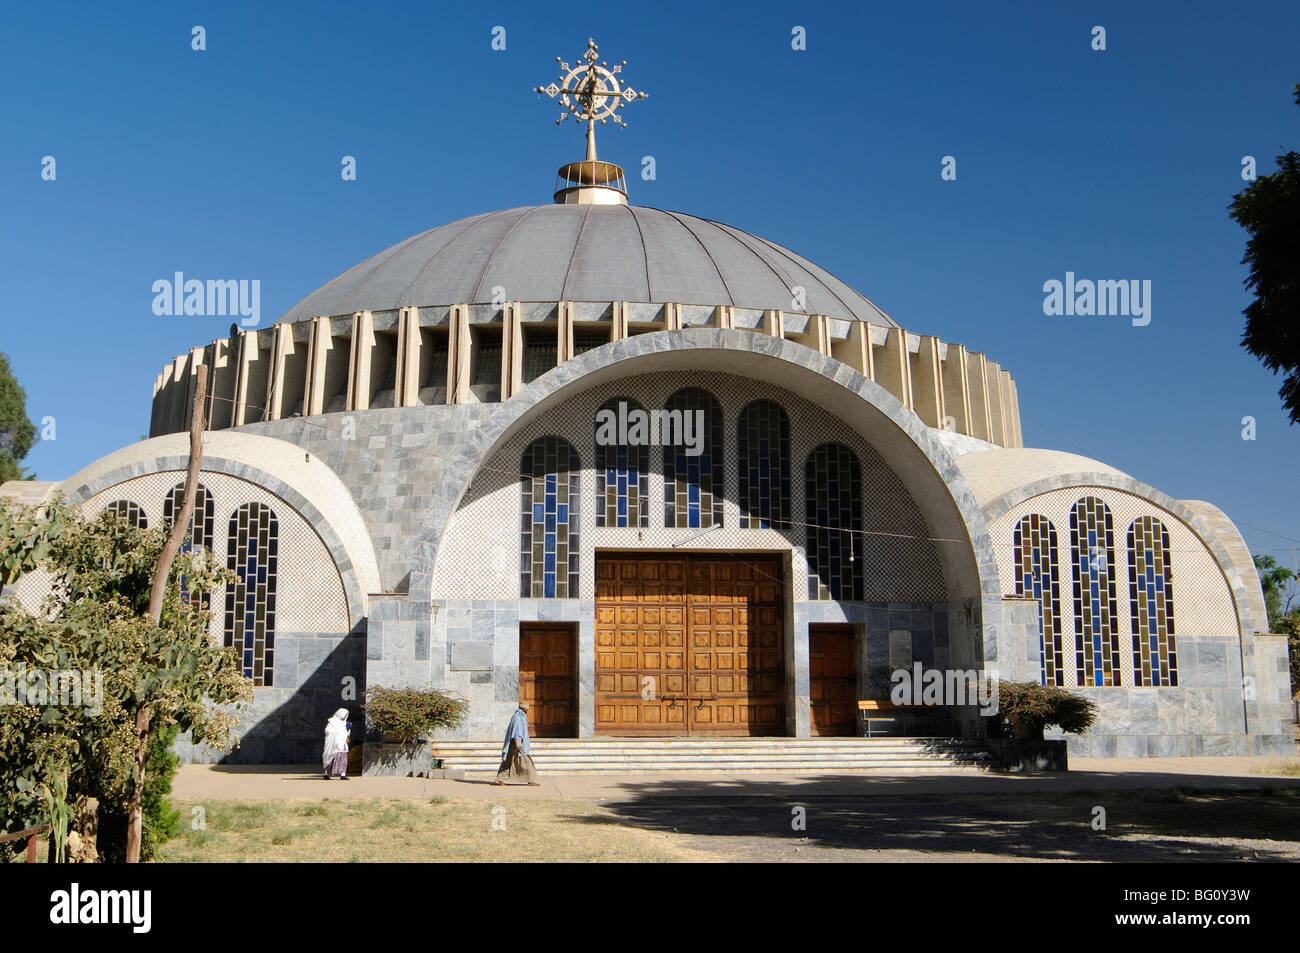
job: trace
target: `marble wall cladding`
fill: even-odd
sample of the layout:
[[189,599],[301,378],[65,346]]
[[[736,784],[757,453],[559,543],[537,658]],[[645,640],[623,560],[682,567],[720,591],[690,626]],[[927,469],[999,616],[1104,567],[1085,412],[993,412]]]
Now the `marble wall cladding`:
[[426,516],[435,498],[440,497],[444,476],[465,445],[501,405],[495,404],[440,405],[327,414],[315,416],[310,425],[300,419],[261,422],[247,429],[293,442],[326,462],[349,488],[371,533],[384,586],[396,589],[413,567]]
[[[1290,687],[1288,674],[1269,681],[1259,676],[1244,681],[1240,672],[1241,661],[1236,639],[1188,638],[1179,640],[1179,685],[1154,688],[1094,687],[1070,689],[1097,701],[1101,713],[1092,729],[1081,736],[1065,735],[1054,729],[1047,736],[1066,738],[1072,755],[1088,757],[1154,757],[1271,754],[1294,754],[1290,706],[1284,700]],[[1257,636],[1251,661],[1263,655],[1279,655],[1280,636]],[[1183,664],[1183,658],[1197,660],[1192,665]],[[1266,692],[1269,701],[1261,701],[1261,693]]]
[[320,763],[326,721],[338,708],[348,708],[354,725],[354,740],[361,740],[363,728],[362,700],[366,686],[365,632],[343,636],[306,633],[278,633],[276,641],[276,686],[257,688],[252,704],[246,708],[234,711],[240,745],[226,755],[192,743],[188,733],[181,734],[173,748],[183,762],[247,764],[266,763],[297,764]]
[[594,607],[578,600],[436,600],[430,608],[428,627],[429,679],[432,686],[458,694],[470,703],[469,721],[459,729],[438,735],[449,738],[495,738],[501,735],[518,702],[518,666],[520,623],[551,621],[573,623],[580,627],[578,673],[580,689],[579,730],[581,737],[594,732],[594,707],[589,703],[594,687]]

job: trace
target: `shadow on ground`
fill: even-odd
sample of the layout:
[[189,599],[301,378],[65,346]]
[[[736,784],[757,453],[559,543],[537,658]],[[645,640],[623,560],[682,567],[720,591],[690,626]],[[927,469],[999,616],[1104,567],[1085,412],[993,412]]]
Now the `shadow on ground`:
[[[700,797],[700,781],[650,780],[623,785],[630,797],[602,803],[611,814],[573,819],[584,824],[620,824],[688,836],[692,847],[717,852],[733,860],[1024,860],[1165,862],[1300,861],[1300,785],[1294,782],[1178,776],[1179,786],[1154,787],[1152,774],[1115,776],[1147,785],[1078,790],[908,795],[890,794],[888,779],[873,779],[873,794],[826,794],[834,781],[862,781],[861,777],[819,778],[770,785],[743,781],[716,782],[719,787]],[[1105,811],[1106,830],[1092,829],[1098,806]]]

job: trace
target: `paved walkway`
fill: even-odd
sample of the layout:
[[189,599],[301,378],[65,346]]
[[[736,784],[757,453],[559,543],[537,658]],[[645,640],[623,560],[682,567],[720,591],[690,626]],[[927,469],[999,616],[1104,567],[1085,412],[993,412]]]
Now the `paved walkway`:
[[187,800],[220,799],[350,798],[402,797],[569,798],[604,802],[663,797],[827,797],[894,796],[1079,790],[1109,788],[1166,788],[1170,787],[1257,788],[1270,783],[1300,784],[1300,777],[1275,773],[1284,760],[1276,757],[1135,758],[1074,758],[1069,773],[1008,775],[978,772],[886,774],[858,771],[743,774],[731,773],[655,773],[608,775],[546,775],[544,762],[538,764],[540,787],[492,785],[492,775],[472,775],[463,781],[367,776],[327,781],[305,766],[248,766],[182,765],[172,785],[172,796]]

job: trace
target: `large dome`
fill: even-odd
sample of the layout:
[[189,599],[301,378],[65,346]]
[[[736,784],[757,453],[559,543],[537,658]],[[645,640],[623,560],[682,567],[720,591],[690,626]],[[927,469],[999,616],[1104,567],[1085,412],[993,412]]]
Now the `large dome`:
[[[399,307],[491,302],[498,286],[508,301],[610,301],[661,302],[805,312],[892,326],[898,325],[865,297],[827,271],[782,246],[730,226],[678,212],[622,205],[565,205],[553,204],[496,211],[463,219],[420,233],[354,266],[300,301],[279,320],[285,322],[308,320],[314,316],[395,309]],[[805,308],[792,309],[792,288],[805,290]]]

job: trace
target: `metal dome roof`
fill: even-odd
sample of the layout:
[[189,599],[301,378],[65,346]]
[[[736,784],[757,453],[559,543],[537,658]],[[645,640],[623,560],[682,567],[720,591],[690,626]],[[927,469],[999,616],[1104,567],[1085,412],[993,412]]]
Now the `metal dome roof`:
[[278,320],[288,322],[358,311],[493,301],[493,287],[500,286],[509,301],[602,301],[671,302],[791,311],[791,288],[805,288],[806,312],[893,326],[895,322],[854,289],[800,255],[742,230],[682,213],[644,207],[588,205],[540,205],[497,211],[462,219],[418,234],[354,266],[307,296]]

